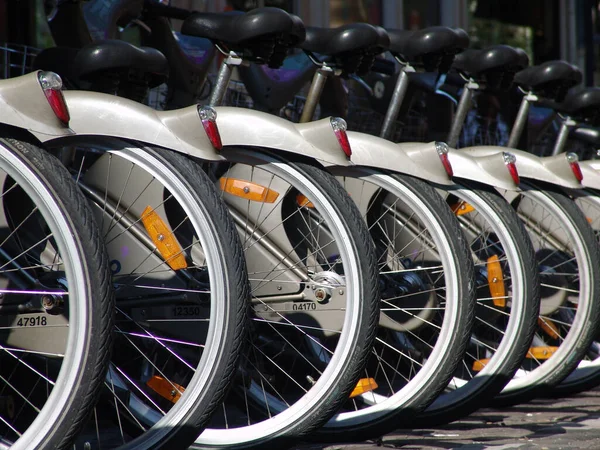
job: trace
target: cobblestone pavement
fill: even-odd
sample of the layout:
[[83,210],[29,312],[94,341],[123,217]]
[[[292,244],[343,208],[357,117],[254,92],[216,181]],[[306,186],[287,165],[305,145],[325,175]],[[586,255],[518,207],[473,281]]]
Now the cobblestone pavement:
[[515,449],[600,449],[600,387],[598,389],[563,399],[542,399],[505,409],[483,409],[462,420],[434,429],[400,430],[386,435],[378,442],[331,445],[308,444],[295,447],[296,450],[370,450],[391,448],[404,449],[460,449],[467,450],[492,449],[496,450]]

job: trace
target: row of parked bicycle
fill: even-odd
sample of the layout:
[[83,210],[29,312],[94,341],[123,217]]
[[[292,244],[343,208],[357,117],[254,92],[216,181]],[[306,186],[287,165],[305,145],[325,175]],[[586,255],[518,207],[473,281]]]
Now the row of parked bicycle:
[[[333,29],[305,27],[300,18],[271,7],[243,13],[191,13],[154,0],[57,0],[48,11],[49,25],[57,45],[36,55],[33,72],[1,81],[0,171],[2,178],[0,245],[1,270],[0,448],[284,448],[302,440],[363,441],[398,428],[433,426],[464,417],[481,406],[517,404],[542,395],[568,395],[600,384],[600,254],[595,232],[600,229],[599,164],[563,151],[570,138],[597,147],[600,89],[580,88],[581,72],[563,60],[531,66],[524,51],[503,45],[473,51],[466,32],[442,26],[413,31],[386,30],[362,22]],[[555,111],[545,129],[557,131],[547,158],[514,148],[524,141],[531,105]],[[411,126],[429,137],[447,123],[444,140],[405,142]],[[113,38],[124,28],[138,31],[141,47]],[[470,137],[492,130],[495,141],[471,146]],[[160,110],[145,105],[152,89],[160,91]],[[514,113],[492,99],[514,98],[520,93]],[[207,78],[212,60],[222,54],[218,76]],[[169,19],[184,20],[180,33],[173,33]],[[6,46],[7,59],[26,55]],[[25,58],[8,73],[28,65]]]

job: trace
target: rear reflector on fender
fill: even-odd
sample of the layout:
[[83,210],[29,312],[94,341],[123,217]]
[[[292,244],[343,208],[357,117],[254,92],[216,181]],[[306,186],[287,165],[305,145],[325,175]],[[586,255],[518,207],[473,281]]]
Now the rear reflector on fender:
[[64,125],[68,126],[70,119],[70,114],[63,95],[62,90],[63,85],[62,80],[59,75],[53,72],[41,71],[38,74],[38,80],[42,89],[51,108],[56,116]]
[[502,154],[504,162],[515,184],[518,185],[520,184],[520,180],[518,172],[516,165],[516,156],[509,152],[503,152]]
[[578,161],[578,155],[574,153],[567,153],[566,158],[570,165],[572,171],[575,177],[578,181],[579,182],[581,182],[583,178],[583,175],[580,167]]
[[337,139],[339,145],[344,152],[348,159],[350,159],[352,152],[350,144],[346,132],[347,128],[347,124],[345,120],[341,118],[335,117],[331,117],[330,120],[331,125]]
[[216,150],[220,151],[223,147],[219,131],[216,123],[217,113],[215,109],[210,106],[198,106],[198,112],[203,126],[208,138],[212,145]]
[[445,170],[449,177],[453,177],[453,169],[450,162],[448,157],[449,149],[448,145],[444,142],[435,142],[435,147],[438,154]]

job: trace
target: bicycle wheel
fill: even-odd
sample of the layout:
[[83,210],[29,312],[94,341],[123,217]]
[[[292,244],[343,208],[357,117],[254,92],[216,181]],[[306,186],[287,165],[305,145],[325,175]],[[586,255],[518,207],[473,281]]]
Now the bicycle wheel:
[[520,403],[548,391],[573,371],[593,341],[600,312],[599,296],[600,262],[597,242],[585,217],[572,200],[548,187],[541,188],[532,184],[524,185],[521,193],[506,193],[505,197],[509,199],[527,229],[533,244],[539,266],[542,290],[540,316],[532,346],[516,375],[496,398],[497,404],[506,405]]
[[[594,340],[581,360],[574,371],[560,383],[544,394],[555,397],[571,395],[594,388],[600,384],[600,334],[597,332]],[[583,213],[593,229],[597,239],[600,238],[600,199],[595,191],[588,190],[586,191],[578,191],[569,193]]]
[[422,414],[407,420],[403,427],[423,428],[451,422],[472,413],[501,391],[514,375],[529,350],[540,310],[540,282],[533,247],[525,229],[514,210],[500,195],[471,184],[465,183],[462,188],[453,188],[442,192],[455,213],[471,247],[475,266],[478,303],[475,324],[466,354],[446,389]]
[[475,303],[472,259],[465,239],[450,209],[432,187],[408,176],[390,175],[372,169],[352,167],[332,169],[338,180],[357,204],[368,226],[375,244],[381,291],[381,315],[376,342],[362,377],[370,383],[369,388],[355,394],[338,414],[316,433],[315,439],[354,441],[378,436],[398,427],[401,422],[426,408],[447,385],[461,360],[470,336]]
[[252,289],[252,325],[249,349],[243,356],[237,383],[207,429],[197,439],[194,448],[243,447],[281,447],[316,429],[334,414],[355,387],[374,338],[379,312],[379,294],[373,243],[355,205],[334,178],[322,170],[303,163],[289,163],[268,151],[229,148],[222,151],[230,163],[217,168],[214,174],[242,238]]
[[86,433],[79,440],[94,447],[147,448],[185,446],[193,442],[222,400],[235,373],[247,323],[249,300],[249,285],[239,238],[223,204],[207,175],[183,156],[159,148],[140,148],[119,141],[93,138],[86,144],[82,142],[76,147],[59,149],[61,158],[94,208],[108,250],[116,294],[115,350],[105,382],[105,392]]
[[69,448],[93,408],[105,374],[110,353],[114,308],[107,257],[89,206],[65,170],[55,158],[31,144],[10,138],[1,138],[0,143],[0,162],[1,208],[0,247],[1,271],[0,306],[2,325],[0,333],[0,448],[28,449]]

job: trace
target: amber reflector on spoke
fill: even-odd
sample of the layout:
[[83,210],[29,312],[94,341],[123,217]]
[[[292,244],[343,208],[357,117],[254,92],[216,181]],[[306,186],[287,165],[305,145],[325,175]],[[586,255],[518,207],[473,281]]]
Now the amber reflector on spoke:
[[180,245],[170,229],[157,213],[149,206],[144,211],[141,218],[143,224],[148,234],[167,264],[174,270],[178,270],[187,268],[187,264]]
[[368,392],[372,391],[378,388],[376,381],[372,378],[361,378],[358,382],[356,386],[350,395],[350,398],[353,398],[362,394]]
[[304,195],[300,194],[298,194],[296,198],[296,201],[297,205],[301,207],[314,208],[314,204],[307,199]]
[[461,201],[451,206],[451,208],[455,215],[462,215],[467,214],[475,210],[473,206],[468,203],[464,201]]
[[185,390],[185,388],[175,383],[169,381],[159,376],[154,376],[147,381],[147,386],[158,394],[162,397],[174,403],[178,401]]
[[558,349],[558,347],[550,346],[544,346],[542,347],[530,347],[526,357],[532,359],[545,360],[550,358]]
[[261,185],[247,181],[231,178],[220,178],[220,184],[221,190],[235,196],[252,201],[267,203],[274,203],[280,193]]
[[497,255],[491,255],[487,261],[487,266],[489,289],[493,300],[493,304],[497,307],[506,307],[506,293],[503,278],[502,268]]

